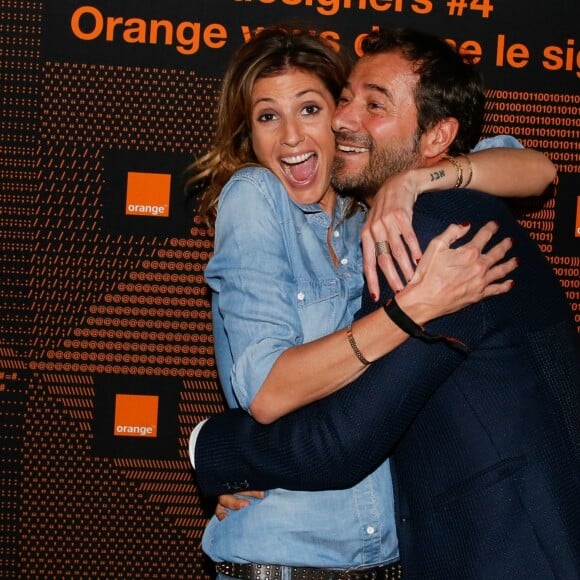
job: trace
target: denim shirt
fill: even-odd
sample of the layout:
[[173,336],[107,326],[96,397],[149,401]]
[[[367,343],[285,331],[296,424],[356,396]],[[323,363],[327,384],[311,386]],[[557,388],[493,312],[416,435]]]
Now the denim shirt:
[[475,152],[493,148],[510,148],[519,149],[524,148],[523,144],[518,140],[512,136],[508,135],[498,135],[486,138],[479,141],[471,151]]
[[[229,405],[247,409],[279,355],[289,347],[319,338],[347,325],[359,308],[363,282],[359,231],[365,217],[361,212],[350,219],[340,220],[345,201],[338,197],[333,220],[317,205],[300,205],[291,200],[280,182],[266,169],[254,167],[237,171],[220,194],[214,253],[204,273],[213,292],[212,309],[218,373]],[[232,512],[221,522],[213,515],[205,531],[202,543],[204,552],[215,561],[272,563],[286,565],[343,568],[366,567],[398,560],[393,493],[389,462],[387,461],[352,489],[320,492],[297,492],[280,489],[269,490],[264,500],[251,500],[252,506]],[[522,147],[518,141],[510,137],[500,136],[481,141],[475,149],[498,147]],[[328,228],[332,228],[331,240],[340,264],[334,268],[327,244]]]
[[[292,200],[276,177],[265,168],[242,169],[230,180],[220,195],[214,252],[204,274],[213,291],[212,308],[218,371],[229,405],[248,408],[276,360],[286,349],[329,334],[349,323],[360,306],[363,283],[359,231],[365,216],[360,212],[350,219],[341,219],[345,201],[338,197],[333,219],[317,205],[300,205]],[[392,488],[389,467],[387,462],[352,489],[320,492],[297,492],[278,489],[268,491],[265,498],[242,510],[230,513],[224,521],[211,518],[203,537],[203,549],[214,561],[259,562],[292,565],[341,568],[373,565],[397,559],[397,546],[393,515]],[[339,266],[333,265],[327,243],[328,228]]]

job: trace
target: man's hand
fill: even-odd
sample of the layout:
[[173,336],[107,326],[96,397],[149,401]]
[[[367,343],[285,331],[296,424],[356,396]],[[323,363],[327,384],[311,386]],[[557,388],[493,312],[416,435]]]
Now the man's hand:
[[250,501],[239,496],[251,497],[257,499],[263,499],[266,494],[262,491],[248,491],[238,493],[235,495],[226,494],[218,496],[218,502],[215,510],[215,514],[220,521],[226,518],[229,510],[239,510],[252,504]]

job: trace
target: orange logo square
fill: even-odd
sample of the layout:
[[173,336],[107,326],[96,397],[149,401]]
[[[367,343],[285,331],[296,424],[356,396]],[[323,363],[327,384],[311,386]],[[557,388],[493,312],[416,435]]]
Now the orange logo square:
[[580,196],[578,196],[577,201],[576,223],[575,232],[575,237],[580,237]]
[[127,177],[126,208],[126,215],[160,217],[165,218],[169,217],[169,210],[171,179],[171,175],[169,174],[134,172],[128,172]]
[[158,396],[148,395],[116,394],[115,399],[114,435],[124,437],[157,437],[158,413]]

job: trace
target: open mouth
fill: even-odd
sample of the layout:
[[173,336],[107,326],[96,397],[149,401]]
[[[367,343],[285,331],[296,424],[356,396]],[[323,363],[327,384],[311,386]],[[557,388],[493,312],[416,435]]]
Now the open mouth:
[[297,185],[303,185],[309,183],[314,175],[315,175],[318,167],[318,156],[313,152],[305,153],[281,158],[281,165],[284,173],[291,182]]

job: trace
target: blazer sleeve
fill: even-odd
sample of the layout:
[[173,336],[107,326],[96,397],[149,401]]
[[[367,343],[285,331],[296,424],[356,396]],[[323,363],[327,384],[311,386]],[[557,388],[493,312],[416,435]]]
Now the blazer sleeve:
[[198,435],[195,453],[196,474],[201,491],[208,496],[248,489],[252,490],[278,488],[308,491],[351,487],[375,469],[388,457],[398,440],[429,397],[453,372],[461,363],[462,355],[441,344],[427,345],[413,338],[405,345],[375,364],[358,380],[335,394],[284,417],[270,425],[260,425],[242,410],[227,411],[208,420]]
[[[401,346],[370,366],[364,374],[348,386],[330,396],[282,418],[270,425],[260,425],[241,410],[227,411],[208,420],[199,433],[195,451],[196,474],[201,491],[208,496],[248,489],[252,490],[278,488],[308,491],[351,487],[375,469],[389,456],[397,442],[422,407],[438,387],[443,384],[464,361],[464,356],[442,343],[428,344],[416,339],[409,339]],[[477,344],[485,330],[485,301],[431,323],[428,328],[433,332],[457,338],[469,346]],[[416,228],[423,244],[442,230],[445,224],[420,217],[425,222]],[[364,295],[361,315],[378,307],[368,296]],[[391,293],[384,281],[381,296],[387,296]]]

